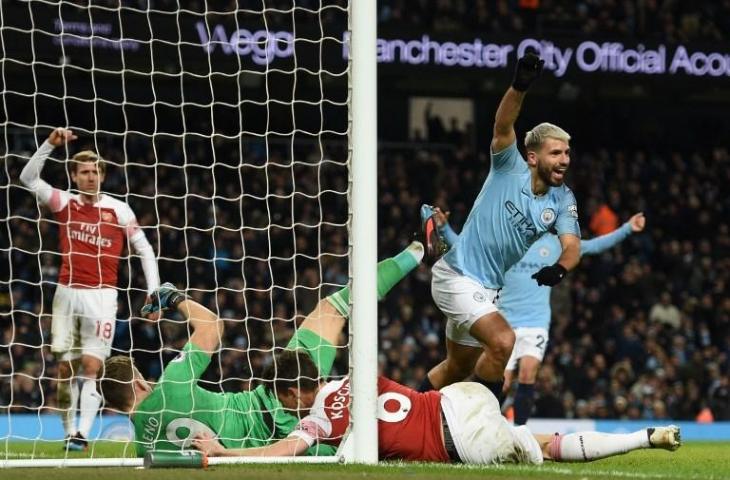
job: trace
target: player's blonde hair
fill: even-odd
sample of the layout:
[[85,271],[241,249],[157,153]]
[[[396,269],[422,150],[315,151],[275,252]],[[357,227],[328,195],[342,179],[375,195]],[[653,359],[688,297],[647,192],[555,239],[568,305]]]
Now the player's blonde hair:
[[104,362],[103,370],[103,374],[97,385],[98,390],[104,399],[105,405],[114,409],[127,413],[133,404],[135,394],[133,381],[136,377],[141,378],[132,358],[122,355],[117,355],[109,358]]
[[94,152],[90,150],[86,150],[76,153],[71,159],[71,164],[70,166],[71,172],[76,172],[80,163],[95,163],[97,167],[98,171],[100,175],[104,175],[106,172],[106,164],[104,160],[98,155]]
[[535,151],[539,150],[546,139],[551,138],[563,141],[567,143],[570,141],[571,137],[565,130],[551,123],[544,122],[536,126],[526,134],[525,141],[526,150],[531,151]]

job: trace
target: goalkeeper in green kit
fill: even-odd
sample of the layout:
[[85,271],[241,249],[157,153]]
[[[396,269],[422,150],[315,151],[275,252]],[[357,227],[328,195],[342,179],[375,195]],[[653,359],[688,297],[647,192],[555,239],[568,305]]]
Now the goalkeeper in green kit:
[[[235,393],[217,393],[206,390],[196,384],[211,361],[211,355],[218,349],[225,325],[216,314],[177,291],[171,283],[165,283],[152,295],[142,310],[143,314],[169,309],[178,311],[186,318],[193,332],[179,355],[167,365],[157,384],[151,384],[144,379],[129,356],[115,356],[106,360],[99,388],[107,406],[129,414],[134,426],[138,456],[143,456],[148,450],[173,450],[188,449],[196,435],[205,433],[216,438],[227,448],[246,448],[263,446],[287,436],[300,420],[284,409],[274,393],[262,385],[252,390]],[[286,348],[306,351],[317,366],[321,377],[329,376],[335,357],[337,340],[349,315],[349,288],[344,288],[319,302],[294,333]],[[378,263],[378,295],[379,299],[419,264],[423,256],[423,245],[414,241],[401,254]],[[336,448],[327,445],[315,446],[307,452],[312,455],[334,455]]]

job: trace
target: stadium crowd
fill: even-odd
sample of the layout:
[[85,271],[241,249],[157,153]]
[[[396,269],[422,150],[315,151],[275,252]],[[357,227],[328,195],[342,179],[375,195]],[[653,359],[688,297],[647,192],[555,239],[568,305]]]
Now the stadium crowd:
[[[548,351],[538,381],[535,417],[661,419],[693,419],[709,410],[716,420],[730,418],[730,299],[726,295],[730,274],[730,227],[724,214],[730,207],[719,186],[730,180],[730,155],[726,147],[694,152],[595,151],[575,157],[569,182],[578,197],[585,238],[619,225],[634,211],[646,212],[648,230],[601,256],[586,259],[553,294],[553,323]],[[239,144],[185,144],[187,161],[183,167],[182,145],[172,143],[155,148],[162,155],[155,170],[149,143],[131,140],[127,145],[126,176],[119,167],[111,169],[104,189],[124,196],[136,212],[158,254],[161,278],[188,288],[191,295],[229,319],[223,350],[205,377],[208,388],[230,391],[250,387],[271,357],[272,344],[282,348],[288,331],[319,298],[347,281],[346,155],[341,145],[269,146],[254,140],[244,148],[242,166],[238,166]],[[58,271],[56,228],[46,215],[40,216],[33,197],[16,182],[25,157],[10,157],[8,201],[12,272],[10,288],[0,294],[0,309],[10,313],[0,317],[3,338],[0,350],[0,409],[27,412],[55,406],[56,363],[48,348],[50,336],[50,301]],[[379,217],[380,257],[391,255],[407,244],[418,223],[416,214],[421,203],[434,203],[450,211],[452,224],[459,230],[488,170],[488,158],[468,145],[424,145],[413,147],[386,147],[380,152]],[[396,380],[416,387],[427,370],[443,357],[443,320],[430,298],[430,269],[424,264],[385,299],[380,310],[380,361],[383,372]],[[144,297],[142,271],[136,261],[122,261],[120,307],[115,349],[132,352],[145,375],[153,380],[186,339],[186,327],[173,319],[154,323],[136,317]],[[43,176],[62,188],[65,177],[62,164],[49,165]],[[112,162],[121,163],[120,148],[100,146]],[[336,372],[345,374],[347,355],[343,348]],[[216,166],[194,162],[210,158],[214,147]]]
[[[394,0],[386,2],[378,2],[378,20],[381,27],[409,28],[432,32],[450,32],[477,31],[484,33],[521,33],[534,32],[540,34],[628,36],[642,39],[674,42],[727,40],[730,33],[730,0],[700,0],[692,2],[673,0],[478,0]],[[233,0],[190,0],[185,3],[185,12],[222,17],[241,9],[259,16],[261,11],[267,11],[267,22],[271,28],[291,23],[292,0],[247,1]],[[179,12],[181,4],[178,0],[73,0],[73,4],[85,7],[90,5],[106,8],[128,8],[142,11]],[[296,7],[300,13],[322,11],[319,20],[331,24],[342,23],[346,18],[338,13],[348,7],[345,0],[320,1],[316,0],[297,0]]]
[[407,22],[409,27],[438,32],[457,32],[467,30],[492,33],[517,33],[536,32],[540,34],[551,34],[555,33],[582,36],[595,35],[619,36],[673,42],[700,41],[714,41],[727,39],[730,31],[730,2],[706,0],[693,2],[682,2],[674,0],[499,0],[495,1],[479,0],[475,1],[423,0],[416,1],[398,0],[391,2],[382,2],[379,11],[379,21],[382,26],[395,25]]

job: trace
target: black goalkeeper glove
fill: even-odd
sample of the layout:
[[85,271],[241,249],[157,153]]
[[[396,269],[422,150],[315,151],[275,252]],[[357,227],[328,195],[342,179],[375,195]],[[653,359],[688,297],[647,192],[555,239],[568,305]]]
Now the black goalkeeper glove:
[[566,275],[567,271],[563,266],[558,263],[553,265],[544,267],[540,270],[532,275],[531,278],[535,279],[540,287],[544,285],[552,287],[558,284]]
[[540,59],[538,55],[531,51],[528,51],[522,58],[518,59],[513,81],[512,86],[515,90],[523,92],[527,91],[532,82],[539,77],[543,69],[545,61]]

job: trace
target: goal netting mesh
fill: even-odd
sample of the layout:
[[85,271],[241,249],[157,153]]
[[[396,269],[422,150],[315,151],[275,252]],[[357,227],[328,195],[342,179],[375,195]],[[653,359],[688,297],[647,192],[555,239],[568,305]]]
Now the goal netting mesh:
[[[0,332],[0,460],[135,455],[128,418],[102,409],[90,433],[91,449],[78,455],[65,450],[57,399],[58,358],[50,351],[52,304],[60,273],[59,223],[18,180],[22,167],[55,126],[73,128],[80,138],[65,148],[56,148],[40,174],[43,179],[60,190],[74,189],[65,160],[82,149],[96,150],[109,164],[102,192],[130,204],[157,257],[161,281],[169,281],[227,321],[220,352],[215,355],[200,384],[214,392],[236,392],[256,387],[262,371],[318,301],[349,282],[348,133],[348,64],[343,51],[348,12],[347,0],[191,0],[8,1],[0,2],[0,67],[2,176],[0,182]],[[156,323],[139,318],[147,287],[138,256],[125,247],[120,263],[117,318],[112,353],[131,355],[147,380],[157,380],[166,364],[177,355],[191,332],[182,321],[165,318]],[[334,376],[347,374],[347,336],[343,334]]]

